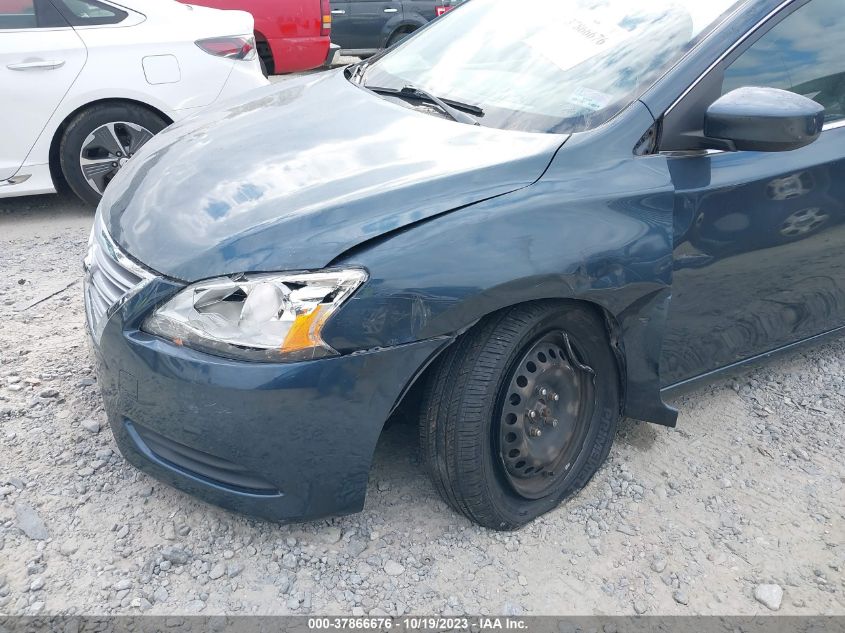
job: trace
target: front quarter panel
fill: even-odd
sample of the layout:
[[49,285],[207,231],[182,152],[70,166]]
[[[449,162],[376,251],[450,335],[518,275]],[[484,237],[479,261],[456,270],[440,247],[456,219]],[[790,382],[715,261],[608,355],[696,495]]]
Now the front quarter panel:
[[654,121],[644,106],[638,102],[615,121],[594,132],[574,136],[558,153],[542,180],[513,193],[482,202],[398,232],[337,259],[337,264],[365,266],[372,278],[325,328],[326,342],[343,351],[387,347],[438,336],[460,334],[489,313],[522,302],[543,299],[579,299],[601,306],[611,318],[610,326],[626,369],[627,416],[673,425],[677,414],[663,405],[660,398],[659,355],[670,292],[672,269],[673,189],[665,158],[660,156],[634,157],[633,146]]

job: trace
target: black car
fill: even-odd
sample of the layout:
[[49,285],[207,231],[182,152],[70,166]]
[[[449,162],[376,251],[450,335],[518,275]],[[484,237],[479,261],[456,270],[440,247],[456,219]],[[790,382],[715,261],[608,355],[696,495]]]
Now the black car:
[[435,18],[443,14],[463,0],[331,0],[332,26],[332,42],[340,47],[343,54],[358,56],[369,56],[384,48],[391,47]]
[[422,461],[442,498],[474,522],[495,529],[513,529],[550,510],[585,486],[608,455],[621,416],[674,427],[679,413],[663,401],[670,394],[845,331],[845,13],[840,0],[531,0],[521,20],[513,20],[513,0],[471,0],[377,58],[334,71],[292,79],[174,125],[151,141],[117,174],[98,210],[86,267],[86,307],[108,419],[122,453],[135,465],[184,491],[236,511],[287,522],[359,511],[364,505],[371,460],[385,422],[398,410],[418,413]]

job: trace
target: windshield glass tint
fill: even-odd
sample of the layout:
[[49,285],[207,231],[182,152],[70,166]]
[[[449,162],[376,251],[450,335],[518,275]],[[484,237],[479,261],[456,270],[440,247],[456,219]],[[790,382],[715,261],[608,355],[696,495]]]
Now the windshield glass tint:
[[470,0],[435,22],[424,31],[373,63],[365,76],[367,86],[401,89],[411,84],[444,99],[479,106],[485,113],[477,119],[486,126],[517,130],[564,133],[587,130],[608,121],[630,103],[681,58],[707,32],[738,2],[731,0],[541,0]]

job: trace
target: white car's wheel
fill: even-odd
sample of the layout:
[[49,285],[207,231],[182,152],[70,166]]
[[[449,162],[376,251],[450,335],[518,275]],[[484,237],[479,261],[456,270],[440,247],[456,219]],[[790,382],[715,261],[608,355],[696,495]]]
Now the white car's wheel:
[[168,124],[162,117],[139,105],[128,103],[110,103],[92,106],[79,113],[68,126],[62,138],[60,148],[60,162],[62,172],[71,189],[84,201],[96,207],[110,182],[127,161],[156,134]]

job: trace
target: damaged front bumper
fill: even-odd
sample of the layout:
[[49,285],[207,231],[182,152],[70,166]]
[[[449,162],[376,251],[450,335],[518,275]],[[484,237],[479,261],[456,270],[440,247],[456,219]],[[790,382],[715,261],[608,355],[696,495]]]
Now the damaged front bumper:
[[157,277],[112,313],[93,349],[109,422],[120,450],[129,462],[160,480],[201,499],[236,512],[278,521],[297,521],[356,512],[363,508],[370,464],[381,429],[408,386],[448,340],[435,339],[387,349],[299,363],[275,364],[229,360],[187,349],[142,332],[139,324],[150,309],[175,291],[175,284]]

